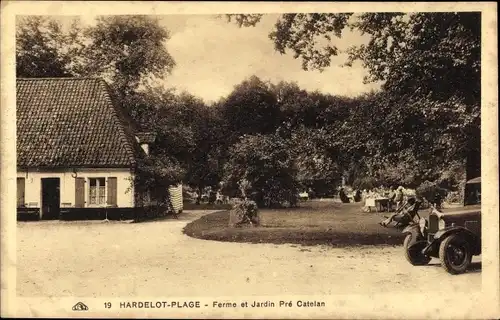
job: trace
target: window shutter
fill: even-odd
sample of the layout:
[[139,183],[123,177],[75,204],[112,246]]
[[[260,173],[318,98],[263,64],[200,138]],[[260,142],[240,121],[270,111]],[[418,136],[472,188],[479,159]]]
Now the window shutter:
[[85,203],[85,178],[76,178],[75,181],[75,207],[79,208],[83,208]]
[[25,179],[23,178],[17,178],[17,207],[21,207],[25,205]]
[[116,206],[117,204],[117,178],[115,177],[109,177],[107,180],[107,204],[110,206]]

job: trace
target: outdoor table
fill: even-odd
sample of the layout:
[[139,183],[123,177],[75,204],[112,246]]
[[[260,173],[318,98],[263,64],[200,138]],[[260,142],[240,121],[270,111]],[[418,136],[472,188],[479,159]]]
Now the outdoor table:
[[368,207],[376,207],[375,198],[366,198],[365,201],[365,206]]
[[387,208],[389,202],[389,198],[384,197],[380,197],[375,199],[375,207],[377,208],[377,212],[381,212],[383,207]]
[[375,198],[366,198],[365,201],[365,207],[375,207],[377,212],[381,212],[383,207],[387,207],[389,200],[388,198],[382,197],[379,197]]

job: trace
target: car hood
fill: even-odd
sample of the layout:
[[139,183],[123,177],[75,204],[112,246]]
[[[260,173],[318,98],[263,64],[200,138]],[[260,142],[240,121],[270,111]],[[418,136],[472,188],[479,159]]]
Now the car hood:
[[445,209],[441,212],[432,211],[434,212],[431,214],[436,214],[441,218],[446,221],[473,220],[478,220],[481,214],[481,205],[472,205],[470,206],[466,206],[462,207]]

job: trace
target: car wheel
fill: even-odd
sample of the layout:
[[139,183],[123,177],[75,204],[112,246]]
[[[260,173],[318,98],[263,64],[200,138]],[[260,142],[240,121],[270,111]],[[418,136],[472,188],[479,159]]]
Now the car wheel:
[[460,274],[466,272],[467,269],[471,262],[472,254],[468,242],[462,237],[458,234],[452,234],[446,238],[441,242],[439,252],[439,256],[442,266],[448,273],[453,274]]
[[426,246],[426,242],[420,242],[417,244],[413,245],[412,241],[413,235],[409,234],[405,237],[403,246],[404,246],[405,257],[409,263],[415,266],[426,265],[431,261],[431,257],[423,255],[421,252]]

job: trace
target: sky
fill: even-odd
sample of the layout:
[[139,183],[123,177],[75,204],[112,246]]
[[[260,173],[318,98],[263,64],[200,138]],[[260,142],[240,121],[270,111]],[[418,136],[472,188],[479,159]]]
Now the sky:
[[[376,84],[363,85],[363,76],[367,73],[359,63],[351,68],[339,66],[345,61],[345,55],[334,57],[330,67],[323,72],[302,70],[300,59],[293,59],[293,53],[282,55],[275,51],[273,42],[268,37],[278,19],[278,15],[267,15],[254,27],[242,28],[214,15],[185,15],[183,16],[162,16],[161,22],[171,33],[171,38],[167,43],[168,50],[176,62],[176,66],[167,80],[166,86],[175,87],[179,90],[185,90],[208,101],[214,101],[229,94],[234,86],[250,76],[255,75],[262,79],[276,83],[282,80],[292,82],[297,82],[301,88],[312,91],[317,90],[335,95],[354,96],[379,88]],[[341,49],[346,49],[349,45],[362,43],[366,41],[361,35],[346,31],[342,39],[335,40],[335,44]]]
[[[295,82],[303,89],[344,96],[356,96],[379,88],[379,84],[362,84],[366,71],[359,62],[352,67],[340,67],[346,60],[344,53],[332,58],[331,66],[323,71],[304,71],[301,66],[301,59],[294,59],[292,51],[282,55],[275,51],[273,42],[268,37],[280,15],[268,14],[254,27],[240,28],[234,23],[228,23],[226,19],[213,15],[166,15],[156,16],[160,22],[170,33],[170,38],[166,43],[167,49],[177,64],[163,85],[167,88],[174,88],[178,91],[186,91],[210,103],[228,95],[236,85],[254,74],[263,80],[275,83],[280,81]],[[368,40],[360,34],[346,30],[341,39],[335,38],[335,45],[342,51],[351,45],[364,43]],[[93,24],[96,16],[83,16],[79,18],[83,24]]]

